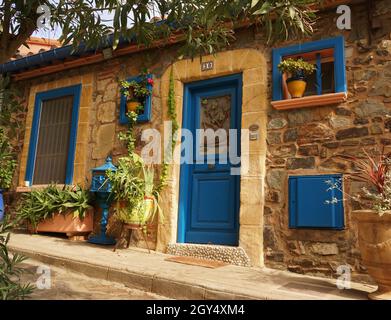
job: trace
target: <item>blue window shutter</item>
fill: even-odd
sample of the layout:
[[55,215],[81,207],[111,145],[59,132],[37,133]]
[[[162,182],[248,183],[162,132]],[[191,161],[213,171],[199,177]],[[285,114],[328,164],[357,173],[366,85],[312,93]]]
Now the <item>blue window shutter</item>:
[[[328,190],[329,186],[325,181],[330,180],[333,184],[341,181],[343,175],[320,175],[316,176],[293,176],[289,177],[289,228],[319,228],[340,229],[344,229],[344,220],[343,195],[341,191],[336,189]],[[334,198],[340,200],[336,203],[325,203],[331,200]]]
[[[151,117],[152,103],[152,94],[146,98],[144,107],[144,111],[143,113],[138,115],[137,122],[146,122],[150,121]],[[126,115],[126,97],[123,95],[121,95],[120,102],[120,111],[119,120],[120,124],[121,124],[125,125],[129,123],[129,121]],[[141,81],[141,80],[140,76],[134,76],[136,77],[132,77],[125,79],[128,81]],[[147,88],[152,91],[152,86],[148,83]],[[153,78],[153,74],[149,74],[148,73],[147,78]]]

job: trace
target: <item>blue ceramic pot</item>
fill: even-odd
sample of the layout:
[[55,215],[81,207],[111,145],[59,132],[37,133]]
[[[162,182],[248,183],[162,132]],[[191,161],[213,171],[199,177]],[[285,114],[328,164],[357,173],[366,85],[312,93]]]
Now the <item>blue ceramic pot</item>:
[[0,189],[0,221],[2,221],[4,216],[4,207],[3,192],[5,190]]

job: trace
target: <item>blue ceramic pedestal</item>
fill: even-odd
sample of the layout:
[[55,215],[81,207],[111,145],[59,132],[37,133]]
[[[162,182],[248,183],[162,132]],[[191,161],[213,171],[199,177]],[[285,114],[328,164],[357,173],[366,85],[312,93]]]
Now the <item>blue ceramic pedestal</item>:
[[4,206],[3,194],[3,190],[1,188],[0,190],[0,221],[2,221],[4,217],[4,211],[5,207]]
[[102,210],[101,227],[100,234],[95,236],[90,237],[88,240],[89,243],[105,245],[114,245],[116,244],[116,240],[112,237],[107,236],[106,233],[108,221],[109,210],[111,202],[111,200],[109,196],[111,194],[104,192],[97,192],[96,195],[96,199],[99,206]]

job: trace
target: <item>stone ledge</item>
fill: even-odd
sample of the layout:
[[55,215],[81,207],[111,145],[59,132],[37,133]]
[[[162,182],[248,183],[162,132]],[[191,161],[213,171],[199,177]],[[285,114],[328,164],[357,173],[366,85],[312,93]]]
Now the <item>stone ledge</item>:
[[[33,259],[55,267],[63,268],[100,279],[117,282],[124,285],[149,292],[158,293],[169,298],[184,299],[324,299],[366,299],[366,293],[375,290],[373,286],[352,283],[352,290],[338,290],[335,284],[335,280],[305,276],[264,268],[245,268],[231,265],[212,269],[169,262],[165,260],[166,255],[154,252],[149,254],[140,249],[126,250],[120,250],[114,253],[109,248],[82,243],[72,243],[66,240],[53,237],[12,233],[9,245],[11,252],[19,252]],[[307,285],[317,284],[317,289],[308,291]],[[299,284],[300,288],[291,289],[292,283]]]

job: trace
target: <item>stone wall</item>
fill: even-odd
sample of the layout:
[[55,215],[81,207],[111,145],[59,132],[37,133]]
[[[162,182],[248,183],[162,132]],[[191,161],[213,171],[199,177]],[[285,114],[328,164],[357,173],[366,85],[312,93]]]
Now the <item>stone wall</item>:
[[[334,157],[338,153],[358,154],[362,147],[371,149],[380,144],[391,145],[391,119],[385,116],[391,113],[391,8],[389,0],[375,2],[372,44],[368,43],[367,13],[364,5],[353,6],[352,30],[344,32],[346,43],[346,59],[349,96],[347,102],[341,105],[283,111],[275,111],[268,102],[268,120],[260,126],[267,129],[267,170],[265,192],[259,187],[259,195],[265,194],[264,221],[264,247],[265,263],[268,267],[287,269],[296,272],[333,276],[338,265],[347,264],[353,266],[357,280],[366,272],[360,264],[356,230],[351,218],[352,203],[345,203],[345,219],[346,229],[342,231],[318,230],[293,230],[288,228],[287,179],[290,174],[310,174],[347,172],[351,169],[348,164]],[[118,133],[127,128],[119,124],[119,89],[117,80],[139,73],[144,66],[155,76],[152,103],[152,121],[137,126],[137,134],[139,138],[142,129],[152,127],[161,130],[165,115],[163,105],[167,102],[162,98],[161,77],[166,70],[177,58],[177,46],[163,49],[146,51],[126,57],[109,60],[98,65],[88,66],[26,81],[24,85],[31,88],[47,83],[47,87],[58,81],[92,74],[91,87],[92,103],[89,107],[85,169],[81,174],[87,186],[91,180],[90,169],[102,164],[108,154],[112,154],[115,161],[127,152],[117,137]],[[255,28],[248,28],[237,32],[237,40],[229,49],[249,48],[258,50],[268,61],[267,98],[271,101],[271,49],[265,46],[264,35]],[[319,29],[309,41],[341,34],[335,27],[336,15],[334,10],[321,15]],[[118,236],[118,225],[111,220],[108,231]],[[152,248],[156,242],[156,233],[152,232],[149,240]],[[348,185],[345,190],[358,190],[358,185]],[[264,106],[254,99],[253,104],[261,110]],[[256,160],[262,165],[265,154]],[[142,142],[138,138],[137,147],[141,150]],[[18,173],[24,175],[22,165]],[[22,176],[15,180],[24,181]],[[98,229],[99,214],[96,219]],[[140,240],[138,245],[145,246]]]
[[[346,229],[342,231],[322,230],[296,230],[288,228],[288,201],[287,188],[289,175],[314,174],[345,173],[351,170],[352,165],[334,156],[341,154],[349,154],[359,156],[364,148],[371,153],[376,152],[383,145],[391,145],[391,102],[391,1],[377,1],[373,16],[372,43],[368,43],[368,26],[365,5],[352,7],[352,30],[344,33],[346,41],[346,68],[349,95],[347,102],[339,105],[286,111],[270,110],[268,125],[268,163],[264,234],[264,244],[266,259],[266,265],[301,273],[328,275],[336,276],[336,270],[339,265],[348,264],[353,268],[355,278],[359,280],[365,271],[360,262],[360,256],[357,246],[357,235],[351,211],[357,207],[356,203],[345,201],[345,221]],[[321,31],[313,36],[316,40],[321,34],[336,35],[341,33],[332,22],[335,14],[331,13],[320,21]],[[350,192],[358,191],[360,187],[357,183],[345,184],[345,191]]]

